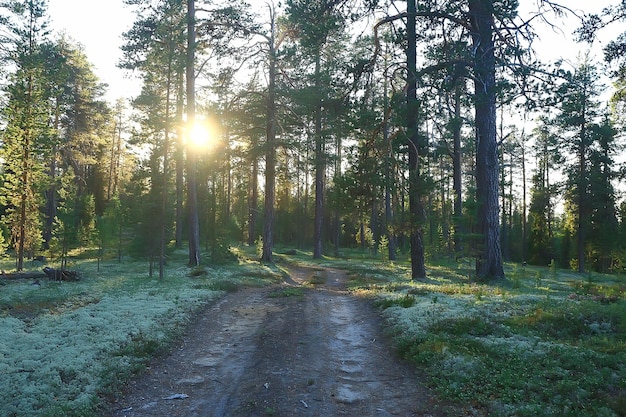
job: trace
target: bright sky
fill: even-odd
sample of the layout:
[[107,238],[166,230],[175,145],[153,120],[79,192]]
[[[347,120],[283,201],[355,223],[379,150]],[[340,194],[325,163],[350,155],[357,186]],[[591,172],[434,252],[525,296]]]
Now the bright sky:
[[[57,32],[65,30],[67,34],[84,46],[88,59],[95,67],[95,72],[101,80],[109,85],[108,99],[112,102],[121,97],[132,97],[138,93],[140,87],[137,80],[128,79],[128,75],[116,66],[121,57],[120,47],[122,42],[121,35],[132,26],[134,15],[122,0],[48,0],[53,29]],[[585,46],[573,43],[571,34],[575,26],[570,26],[561,33],[546,29],[536,48],[542,55],[551,60],[566,54],[570,60],[575,61],[577,54],[585,50]],[[561,2],[574,10],[599,13],[607,5],[614,4],[620,0],[561,0]],[[523,0],[521,6],[534,7],[537,1]],[[615,24],[612,30],[612,36],[623,29],[623,25]],[[595,56],[599,61],[602,57],[601,52],[596,52]],[[559,26],[565,22],[554,21]]]
[[[565,19],[548,16],[550,22],[561,29],[553,29],[545,25],[536,26],[536,30],[542,34],[534,48],[545,60],[555,60],[561,57],[575,64],[577,56],[588,49],[587,43],[577,44],[574,40],[573,32],[581,22],[574,17],[569,16]],[[600,14],[605,7],[619,3],[620,0],[562,0],[554,2],[567,6],[581,17],[585,14]],[[592,57],[599,61],[603,60],[602,49],[608,40],[614,39],[618,34],[624,31],[624,26],[617,23],[602,30],[592,52]],[[520,13],[529,10],[536,10],[536,3],[541,0],[522,0],[520,4]]]
[[134,15],[122,0],[48,0],[52,28],[57,34],[63,30],[72,38],[82,44],[89,61],[94,65],[96,74],[102,82],[109,84],[107,99],[112,102],[119,98],[133,96],[139,92],[139,86],[137,81],[128,78],[125,71],[120,70],[116,66],[122,55],[120,48],[122,41],[122,33],[130,29],[134,20]]

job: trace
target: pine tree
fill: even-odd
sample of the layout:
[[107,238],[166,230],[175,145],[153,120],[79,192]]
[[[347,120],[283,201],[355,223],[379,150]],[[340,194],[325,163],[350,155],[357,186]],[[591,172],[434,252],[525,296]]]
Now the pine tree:
[[46,94],[46,76],[42,46],[47,39],[45,15],[47,4],[42,0],[33,0],[26,2],[11,2],[5,5],[12,13],[10,60],[15,68],[15,72],[10,76],[6,91],[8,98],[8,104],[4,111],[6,125],[2,133],[2,158],[4,162],[4,171],[2,192],[7,208],[3,221],[11,231],[12,241],[16,251],[17,269],[22,271],[26,254],[40,249],[42,243],[40,207],[42,203],[41,197],[45,184],[44,170],[50,150],[49,140],[51,133],[49,122],[50,109]]
[[618,226],[616,203],[616,193],[612,183],[616,176],[615,174],[613,156],[615,152],[615,137],[617,132],[611,124],[606,116],[603,121],[591,127],[597,147],[590,155],[590,162],[589,189],[591,196],[591,212],[590,221],[591,225],[588,238],[594,271],[608,273],[613,269],[614,254],[619,241],[616,233]]
[[557,153],[558,147],[556,134],[549,128],[555,123],[543,117],[534,132],[535,140],[535,151],[537,163],[537,168],[532,178],[531,193],[531,199],[529,213],[528,259],[531,264],[545,266],[558,257],[554,245],[554,216],[555,184],[552,184],[551,175],[556,169],[556,165],[561,156]]
[[566,195],[570,203],[569,207],[576,211],[570,214],[575,223],[577,268],[579,272],[585,272],[587,256],[586,249],[587,240],[590,230],[589,220],[593,211],[590,189],[590,160],[596,139],[593,134],[593,125],[597,123],[599,112],[598,96],[600,92],[597,69],[585,59],[573,73],[569,72],[563,74],[567,81],[561,86],[558,92],[560,98],[559,113],[557,121],[562,131],[562,138],[561,147],[575,157],[566,161],[565,166],[568,179]]

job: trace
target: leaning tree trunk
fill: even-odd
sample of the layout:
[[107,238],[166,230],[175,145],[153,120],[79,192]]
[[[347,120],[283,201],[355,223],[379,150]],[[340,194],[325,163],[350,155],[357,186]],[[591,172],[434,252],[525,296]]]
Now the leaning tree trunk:
[[422,225],[424,221],[424,209],[421,204],[420,181],[420,157],[419,152],[420,148],[417,125],[418,114],[416,64],[416,0],[408,0],[407,31],[408,44],[407,53],[407,124],[409,139],[408,147],[409,163],[409,194],[411,260],[412,279],[421,279],[426,277]]
[[493,0],[469,0],[469,7],[473,46],[474,46],[475,120],[477,145],[476,150],[476,192],[478,208],[478,225],[481,236],[479,244],[479,253],[476,264],[476,272],[478,280],[504,279],[503,263],[500,242],[498,187],[499,157],[496,136],[496,99],[494,42]]

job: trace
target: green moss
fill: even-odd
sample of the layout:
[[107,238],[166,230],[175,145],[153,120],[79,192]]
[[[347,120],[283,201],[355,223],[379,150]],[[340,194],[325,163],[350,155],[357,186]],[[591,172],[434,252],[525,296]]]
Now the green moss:
[[415,304],[415,300],[414,296],[410,294],[405,294],[407,295],[403,295],[392,297],[388,297],[380,298],[375,301],[376,306],[382,309],[386,309],[391,307],[398,306],[404,308],[409,308]]
[[300,287],[289,287],[281,289],[272,292],[269,296],[273,298],[286,297],[302,297],[304,294],[304,289]]

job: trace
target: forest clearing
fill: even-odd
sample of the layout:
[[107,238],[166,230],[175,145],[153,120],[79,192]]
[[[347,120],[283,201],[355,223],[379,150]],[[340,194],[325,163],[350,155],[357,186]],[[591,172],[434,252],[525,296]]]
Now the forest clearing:
[[[625,1],[409,0],[106,0],[109,6],[121,1],[130,23],[125,32],[98,34],[103,42],[119,41],[118,67],[136,83],[136,92],[111,102],[84,45],[62,30],[50,31],[49,0],[8,0],[0,4],[0,212],[0,289],[0,416],[218,415],[223,416],[366,415],[626,416],[626,317],[623,274],[626,270],[626,60]],[[89,12],[86,0],[69,13],[84,23],[110,20]]]
[[[471,282],[472,268],[465,264],[429,265],[429,280],[411,281],[409,262],[373,259],[365,254],[349,259],[329,258],[313,261],[309,254],[279,255],[277,267],[267,267],[242,255],[253,255],[254,248],[239,249],[239,263],[212,268],[191,269],[172,266],[165,282],[148,278],[145,263],[108,261],[98,273],[93,261],[75,261],[84,279],[78,282],[1,281],[0,294],[1,415],[12,416],[175,415],[175,409],[188,411],[179,415],[265,416],[316,415],[315,406],[328,411],[350,407],[365,416],[392,415],[623,416],[626,405],[626,311],[623,286],[617,277],[598,274],[583,275],[565,270],[507,265],[510,282],[502,286]],[[413,414],[395,414],[393,397],[372,410],[373,397],[328,398],[340,391],[324,390],[341,380],[340,366],[325,376],[303,371],[307,356],[291,361],[280,357],[290,340],[309,340],[293,333],[306,325],[281,326],[280,322],[308,304],[308,297],[322,296],[321,288],[334,288],[328,269],[349,272],[338,296],[357,299],[364,311],[374,305],[385,320],[369,312],[372,327],[383,325],[394,346],[373,344],[363,352],[359,339],[370,330],[330,337],[325,343],[356,343],[343,351],[346,366],[367,360],[367,349],[388,349],[383,355],[395,368],[394,349],[416,369],[410,382],[420,389],[407,391],[394,402],[399,410],[412,410]],[[274,311],[249,310],[248,320],[258,321],[251,339],[237,339],[237,335],[220,332],[220,339],[196,341],[206,349],[241,342],[243,352],[262,342],[273,346],[276,355],[255,361],[224,398],[250,399],[243,403],[204,404],[204,414],[188,412],[203,398],[192,389],[206,380],[198,378],[215,363],[196,367],[187,384],[175,385],[187,365],[182,357],[163,374],[151,372],[191,342],[193,334],[202,339],[203,328],[230,317],[232,327],[243,317],[223,306],[202,318],[201,312],[219,305],[225,297],[241,293],[242,301],[263,295]],[[126,398],[122,393],[134,391],[142,378],[160,380],[158,398]],[[327,308],[301,315],[298,320],[317,323],[341,313],[342,308]],[[272,376],[298,392],[291,396],[271,390],[258,381]],[[210,400],[212,391],[224,394],[224,384],[209,379],[204,397]],[[348,313],[342,321],[360,323],[367,315]],[[181,393],[190,397],[164,401],[165,397]],[[287,270],[308,270],[292,279]],[[292,312],[275,321],[277,311],[282,309]],[[306,353],[307,343],[292,343],[297,347]],[[284,365],[282,369],[271,369],[273,360]],[[317,340],[331,333],[319,332]],[[273,379],[268,387],[279,388]]]

